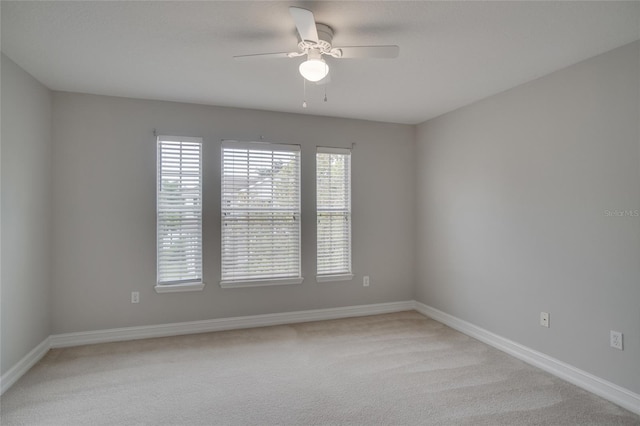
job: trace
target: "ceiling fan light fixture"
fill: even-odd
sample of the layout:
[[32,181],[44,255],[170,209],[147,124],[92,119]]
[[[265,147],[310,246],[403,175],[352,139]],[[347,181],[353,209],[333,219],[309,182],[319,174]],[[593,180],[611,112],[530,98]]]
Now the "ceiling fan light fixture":
[[325,78],[329,72],[329,68],[327,64],[324,59],[320,58],[310,58],[300,64],[299,69],[300,74],[307,80],[313,82],[317,82]]

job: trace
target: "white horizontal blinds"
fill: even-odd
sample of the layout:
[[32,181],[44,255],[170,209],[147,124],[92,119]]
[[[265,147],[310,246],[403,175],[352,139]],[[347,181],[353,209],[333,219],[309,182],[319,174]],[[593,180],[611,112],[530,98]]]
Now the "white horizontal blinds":
[[157,236],[157,276],[158,284],[170,284],[190,282],[200,282],[202,278],[202,139],[160,136],[158,141]]
[[317,228],[317,275],[325,275],[351,274],[351,151],[346,149],[328,148],[318,148],[316,156],[316,170]]
[[222,181],[221,196],[222,228],[222,281],[243,281],[294,278],[301,277],[300,255],[300,146],[224,141],[222,147]]

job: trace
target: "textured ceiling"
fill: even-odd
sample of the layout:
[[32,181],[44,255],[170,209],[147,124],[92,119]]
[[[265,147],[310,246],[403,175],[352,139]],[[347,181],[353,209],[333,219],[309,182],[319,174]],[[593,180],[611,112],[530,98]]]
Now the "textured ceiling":
[[[156,1],[72,2],[1,2],[1,50],[50,89],[150,99],[157,99],[412,124],[423,121],[640,38],[640,2],[426,2],[416,1],[300,2],[250,1],[168,2]],[[303,83],[296,69],[302,58],[258,61],[236,61],[233,55],[296,50],[296,29],[287,10],[292,4],[313,10],[317,21],[334,27],[334,46],[396,44],[400,46],[400,57],[394,60],[329,60],[332,82],[326,86],[328,102],[322,102],[325,86],[307,86],[308,109],[302,109]]]

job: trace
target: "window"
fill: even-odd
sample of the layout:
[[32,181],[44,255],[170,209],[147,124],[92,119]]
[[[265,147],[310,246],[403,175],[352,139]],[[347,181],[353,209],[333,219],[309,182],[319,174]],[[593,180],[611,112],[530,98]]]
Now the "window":
[[351,267],[351,151],[346,149],[318,147],[316,155],[316,171],[317,233],[317,281],[326,281],[348,280],[353,278]]
[[203,289],[202,275],[202,138],[159,136],[157,139],[158,157],[157,196],[157,292],[171,291],[198,290]]
[[224,141],[222,145],[221,212],[222,219],[221,268],[221,287],[229,287],[301,283],[300,238],[300,146],[252,142]]

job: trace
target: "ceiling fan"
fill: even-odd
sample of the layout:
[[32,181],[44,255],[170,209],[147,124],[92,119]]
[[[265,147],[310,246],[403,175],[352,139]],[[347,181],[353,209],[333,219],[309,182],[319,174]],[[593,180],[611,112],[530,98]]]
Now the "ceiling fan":
[[233,57],[236,59],[290,58],[306,56],[307,60],[301,63],[299,67],[300,74],[307,80],[313,82],[325,81],[329,72],[329,66],[322,56],[330,56],[337,59],[386,58],[396,58],[399,53],[399,47],[395,45],[367,46],[332,47],[333,29],[327,25],[315,22],[313,13],[309,10],[291,6],[289,10],[297,29],[299,37],[298,51],[288,52],[241,55]]

